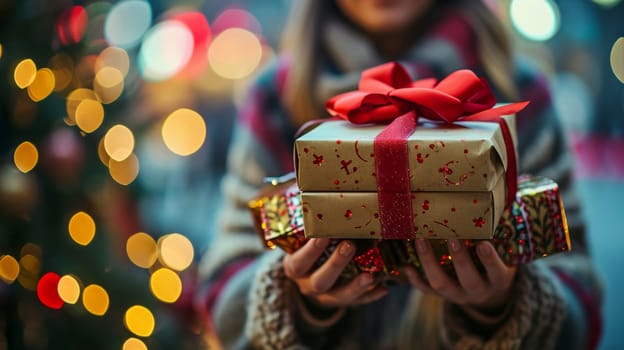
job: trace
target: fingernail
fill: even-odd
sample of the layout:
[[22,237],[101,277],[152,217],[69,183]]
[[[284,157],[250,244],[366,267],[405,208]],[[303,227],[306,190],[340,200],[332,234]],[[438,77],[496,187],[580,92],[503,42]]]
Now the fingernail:
[[449,242],[450,248],[452,252],[458,252],[461,248],[461,243],[456,239],[450,239]]
[[419,238],[418,240],[417,238],[417,248],[419,252],[423,253],[427,252],[428,248],[427,245],[429,244],[423,238]]
[[320,248],[322,248],[323,247],[325,242],[324,241],[323,239],[315,239],[314,242],[315,247]]
[[352,244],[351,244],[348,242],[343,242],[340,247],[339,252],[342,256],[348,256],[352,253],[353,249]]
[[483,256],[489,256],[491,253],[491,249],[486,243],[482,243],[477,247],[478,251],[479,254]]
[[372,276],[368,274],[365,274],[359,278],[359,284],[361,287],[365,287],[369,285],[373,282],[373,280]]

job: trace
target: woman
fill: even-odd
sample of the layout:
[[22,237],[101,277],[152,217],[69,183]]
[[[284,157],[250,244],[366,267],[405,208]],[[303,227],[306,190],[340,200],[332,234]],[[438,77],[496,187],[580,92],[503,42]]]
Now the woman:
[[[283,55],[260,75],[241,111],[229,158],[229,169],[222,185],[227,201],[221,216],[222,228],[202,263],[205,293],[201,295],[199,307],[211,316],[220,339],[226,348],[406,349],[411,348],[502,349],[592,348],[596,345],[600,332],[599,324],[600,288],[585,249],[579,211],[571,192],[570,159],[558,120],[552,109],[545,81],[527,66],[513,61],[504,29],[492,12],[479,0],[378,0],[309,0],[297,2],[285,32]],[[505,266],[489,242],[480,243],[476,251],[486,269],[485,276],[478,273],[461,241],[453,240],[449,243],[458,272],[458,281],[452,280],[443,273],[433,257],[428,241],[418,241],[416,248],[426,271],[427,283],[413,271],[407,271],[411,284],[387,288],[376,286],[369,274],[362,274],[345,286],[335,286],[335,280],[354,253],[353,242],[343,241],[328,261],[317,269],[311,266],[328,245],[328,240],[312,239],[298,251],[286,256],[280,251],[263,253],[260,241],[254,233],[246,204],[257,192],[264,177],[280,175],[292,170],[292,146],[296,129],[306,121],[326,115],[323,102],[338,93],[355,89],[362,70],[391,60],[397,60],[407,67],[414,79],[433,76],[441,78],[460,68],[468,68],[487,79],[494,88],[499,101],[531,99],[530,107],[518,115],[520,172],[550,177],[558,182],[562,190],[574,243],[573,251],[517,268]]]

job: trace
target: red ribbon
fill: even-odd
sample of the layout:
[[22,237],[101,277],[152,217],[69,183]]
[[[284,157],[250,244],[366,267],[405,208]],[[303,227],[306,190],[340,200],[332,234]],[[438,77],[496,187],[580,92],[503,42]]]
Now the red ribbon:
[[419,117],[450,124],[456,121],[470,121],[497,122],[501,128],[507,153],[507,204],[514,200],[517,189],[517,161],[512,135],[506,122],[501,116],[518,112],[525,108],[528,102],[520,102],[492,108],[497,103],[494,95],[486,82],[467,69],[455,71],[439,82],[434,79],[427,79],[412,81],[404,67],[394,61],[364,71],[359,82],[358,90],[337,95],[327,101],[326,108],[330,114],[357,124],[370,123],[390,123],[374,140],[374,147],[379,211],[383,237],[389,239],[409,239],[414,237],[412,217],[410,181],[407,167],[408,159],[407,138],[414,132]]

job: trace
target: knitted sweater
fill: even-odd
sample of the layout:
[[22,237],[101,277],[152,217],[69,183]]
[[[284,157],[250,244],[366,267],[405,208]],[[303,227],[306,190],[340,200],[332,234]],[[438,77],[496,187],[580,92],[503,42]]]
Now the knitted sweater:
[[[258,191],[265,177],[282,175],[292,169],[292,148],[296,127],[285,111],[281,95],[290,63],[285,59],[278,59],[260,74],[251,88],[245,103],[241,108],[228,159],[228,171],[223,180],[222,189],[226,199],[220,215],[220,225],[210,250],[203,256],[200,271],[204,285],[195,305],[209,318],[225,348],[294,349],[396,349],[405,335],[400,329],[400,320],[419,306],[420,291],[406,285],[393,286],[386,297],[371,304],[348,308],[343,312],[320,316],[304,304],[296,286],[286,278],[281,263],[284,254],[281,250],[266,252],[255,232],[246,204]],[[464,349],[590,349],[596,346],[600,333],[601,287],[585,248],[582,218],[573,190],[570,155],[559,120],[552,107],[546,79],[528,64],[518,62],[514,78],[523,99],[531,100],[531,105],[517,116],[519,163],[519,172],[546,176],[558,182],[566,208],[573,244],[572,252],[549,257],[518,268],[510,314],[492,330],[478,329],[460,309],[445,301],[440,301],[442,316],[433,329],[436,347]],[[456,30],[468,24],[460,18],[449,17],[417,45],[406,60],[415,80],[424,74],[442,77],[454,70],[467,67],[481,73],[470,40],[469,30]],[[343,39],[357,40],[357,36],[344,28],[332,28],[333,35],[325,43],[333,78],[353,75],[377,62],[373,59],[350,68],[349,55],[344,55]],[[355,79],[337,80],[344,84],[328,94],[355,88]],[[433,344],[422,344],[428,349]]]

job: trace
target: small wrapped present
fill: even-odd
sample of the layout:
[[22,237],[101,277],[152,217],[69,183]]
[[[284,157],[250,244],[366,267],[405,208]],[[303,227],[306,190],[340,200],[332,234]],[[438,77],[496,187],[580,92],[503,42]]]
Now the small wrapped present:
[[327,110],[338,119],[325,122],[296,139],[294,149],[297,183],[303,195],[305,233],[307,237],[407,239],[422,238],[491,239],[504,207],[513,199],[517,186],[514,114],[524,108],[525,102],[495,107],[495,98],[486,83],[469,70],[456,71],[439,82],[429,79],[412,82],[405,69],[397,63],[389,63],[363,71],[358,90],[338,95],[328,101]]
[[[564,208],[556,183],[550,179],[526,175],[518,178],[518,190],[514,200],[502,214],[491,241],[503,261],[509,265],[527,264],[534,260],[571,249]],[[284,183],[276,182],[248,204],[254,218],[258,234],[267,247],[273,249],[278,247],[291,254],[307,241],[304,231],[303,222],[304,208],[297,185],[292,176]],[[419,272],[423,272],[412,240],[355,239],[356,255],[341,275],[341,282],[349,281],[361,272],[368,272],[381,277],[387,282],[402,282],[401,267],[413,265]],[[452,256],[448,251],[446,239],[429,239],[441,265],[451,275],[455,274]],[[328,258],[341,240],[336,238],[315,264],[320,264]],[[474,246],[479,240],[466,239],[464,243],[470,250],[475,262],[479,265]]]

